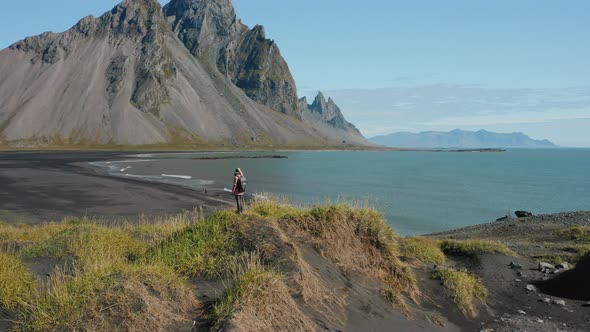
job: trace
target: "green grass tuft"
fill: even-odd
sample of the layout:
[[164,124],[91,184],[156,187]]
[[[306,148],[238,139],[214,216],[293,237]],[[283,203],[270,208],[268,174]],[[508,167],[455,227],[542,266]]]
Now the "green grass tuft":
[[87,221],[76,221],[68,223],[66,227],[45,240],[28,247],[21,252],[24,257],[53,257],[61,259],[72,259],[76,268],[83,272],[95,271],[118,264],[126,263],[139,257],[145,253],[148,247],[145,243],[132,238],[129,234],[118,228],[109,228],[97,225]]
[[16,225],[0,224],[0,250],[13,252],[18,251],[23,248],[27,247],[48,239],[64,229],[66,226],[61,223],[45,223],[47,224],[33,225]]
[[512,256],[516,256],[515,252],[505,245],[499,242],[490,240],[454,240],[448,239],[440,241],[440,246],[442,251],[447,254],[454,255],[474,256],[486,253],[497,253]]
[[36,282],[34,278],[24,265],[20,258],[14,255],[0,252],[0,307],[10,310],[14,310],[23,307],[32,296],[35,291]]
[[279,199],[275,198],[272,198],[268,200],[256,200],[250,205],[246,211],[246,214],[252,214],[277,220],[290,216],[295,216],[300,215],[302,211]]
[[559,231],[558,234],[568,239],[576,241],[590,241],[590,226],[577,226],[565,229]]
[[221,271],[229,258],[233,253],[239,237],[238,221],[239,216],[231,211],[222,211],[215,214],[178,232],[148,252],[145,261],[150,262],[158,262],[171,267],[184,275],[192,277],[202,275],[213,275]]
[[432,263],[442,265],[446,262],[446,258],[439,245],[438,241],[433,239],[422,237],[410,237],[408,238],[404,238],[402,243],[401,250],[402,255],[415,258],[424,263]]
[[432,277],[435,279],[441,279],[445,287],[449,289],[453,294],[454,301],[462,312],[466,315],[473,317],[477,315],[474,305],[475,299],[485,304],[487,297],[487,290],[479,278],[471,273],[455,270],[451,268],[441,268],[441,269],[434,271]]

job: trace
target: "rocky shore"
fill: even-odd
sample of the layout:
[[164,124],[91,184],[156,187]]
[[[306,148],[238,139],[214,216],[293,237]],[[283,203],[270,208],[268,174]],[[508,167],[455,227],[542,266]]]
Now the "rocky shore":
[[459,240],[472,239],[496,241],[504,244],[516,252],[518,256],[512,257],[496,254],[486,254],[475,257],[452,257],[451,262],[457,266],[473,272],[479,276],[490,291],[487,311],[482,317],[482,331],[590,331],[590,236],[590,211],[578,211],[539,215],[531,215],[523,218],[509,217],[497,221],[429,235],[436,239],[454,239]]

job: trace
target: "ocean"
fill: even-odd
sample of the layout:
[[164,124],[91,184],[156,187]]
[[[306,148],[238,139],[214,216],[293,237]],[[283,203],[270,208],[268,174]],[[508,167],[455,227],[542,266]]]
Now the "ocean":
[[[518,210],[527,210],[537,214],[567,211],[590,210],[590,149],[553,149],[549,150],[510,150],[506,152],[423,152],[373,151],[327,151],[277,152],[137,154],[118,161],[90,163],[94,166],[106,169],[111,175],[179,185],[212,192],[231,188],[234,168],[241,167],[248,180],[248,191],[254,193],[271,193],[285,197],[295,204],[305,206],[327,203],[350,202],[374,207],[383,213],[388,223],[403,235],[426,234],[491,221]],[[204,160],[195,158],[209,157],[264,156],[279,155],[289,157],[285,159],[228,159]]]

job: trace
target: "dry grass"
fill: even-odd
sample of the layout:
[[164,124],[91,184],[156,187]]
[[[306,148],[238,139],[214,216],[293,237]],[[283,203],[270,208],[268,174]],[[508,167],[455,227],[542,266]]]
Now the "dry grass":
[[214,305],[215,326],[213,330],[222,331],[228,330],[247,331],[310,331],[317,330],[317,326],[299,308],[291,296],[287,287],[284,283],[280,274],[269,270],[262,265],[260,258],[255,254],[246,254],[232,263],[232,282],[224,294]]
[[34,278],[24,265],[19,257],[9,254],[0,252],[0,307],[10,310],[14,310],[23,307],[34,293],[36,282]]
[[439,241],[430,238],[420,237],[409,237],[403,239],[401,249],[401,255],[414,258],[424,263],[432,263],[442,265],[446,262],[446,257],[440,248]]
[[448,239],[440,241],[440,246],[443,252],[447,254],[461,256],[474,256],[486,253],[496,253],[511,256],[516,256],[515,252],[505,245],[497,241],[487,240],[454,240]]
[[193,296],[191,287],[170,269],[162,266],[136,265],[127,265],[104,271],[91,273],[84,275],[71,275],[58,270],[52,274],[43,292],[34,297],[15,321],[15,331],[44,331],[63,330],[74,331],[87,330],[110,331],[118,330],[133,331],[143,331],[164,330],[174,324],[182,324],[188,328],[191,324],[190,313],[196,311],[197,303]]
[[147,218],[142,218],[139,222],[127,223],[120,225],[123,230],[134,238],[152,246],[162,243],[176,233],[188,227],[193,224],[202,220],[201,216],[198,211],[194,211],[171,216],[159,217],[155,219]]
[[146,252],[148,246],[144,243],[131,237],[128,233],[118,228],[111,228],[97,225],[88,221],[68,222],[65,227],[48,238],[22,250],[21,255],[28,257],[53,257],[72,261],[75,267],[83,273],[97,271],[118,264],[122,264],[135,260]]
[[[390,299],[392,293],[406,296],[418,303],[421,297],[413,270],[399,259],[400,253],[399,243],[400,237],[389,227],[385,223],[382,215],[373,209],[367,208],[354,208],[344,204],[317,207],[297,216],[289,216],[281,220],[281,226],[311,238],[312,242],[319,248],[322,254],[341,267],[350,270],[358,272],[368,277],[380,280],[384,283],[383,293]],[[403,301],[403,297],[398,297],[393,302],[397,307]]]
[[577,226],[565,229],[559,231],[558,234],[568,239],[576,241],[590,241],[590,226]]
[[485,304],[487,297],[487,290],[479,278],[469,272],[458,271],[451,268],[442,268],[433,272],[433,278],[437,279],[441,279],[445,287],[449,289],[453,294],[454,301],[464,314],[474,318],[477,314],[474,304],[476,300]]
[[268,194],[262,195],[269,198],[267,199],[257,199],[252,202],[246,211],[246,214],[255,215],[276,220],[278,220],[288,216],[296,216],[302,214],[302,210],[295,207],[288,203],[288,200],[282,197],[275,196]]
[[20,225],[14,225],[0,224],[0,250],[7,252],[15,252],[21,249],[48,239],[55,235],[57,233],[62,231],[67,226],[63,223],[47,223],[39,225],[28,225],[24,224]]

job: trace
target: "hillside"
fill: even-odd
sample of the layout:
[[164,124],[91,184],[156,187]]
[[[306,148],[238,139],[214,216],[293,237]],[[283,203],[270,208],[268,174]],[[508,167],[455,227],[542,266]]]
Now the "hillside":
[[370,139],[373,143],[385,146],[405,148],[554,148],[558,146],[547,140],[535,140],[520,132],[510,133],[497,133],[484,130],[475,131],[465,131],[456,129],[448,132],[444,132],[430,131],[417,133],[403,132],[388,134],[390,135],[377,136]]
[[250,29],[239,21],[230,0],[173,0],[163,9],[156,0],[126,0],[98,18],[86,17],[64,33],[46,33],[19,41],[0,53],[0,143],[25,142],[34,145],[155,145],[268,146],[326,146],[343,145],[342,140],[351,145],[370,145],[360,133],[343,130],[325,121],[307,121],[299,110],[295,82],[275,42],[267,39],[263,27],[259,26]]

